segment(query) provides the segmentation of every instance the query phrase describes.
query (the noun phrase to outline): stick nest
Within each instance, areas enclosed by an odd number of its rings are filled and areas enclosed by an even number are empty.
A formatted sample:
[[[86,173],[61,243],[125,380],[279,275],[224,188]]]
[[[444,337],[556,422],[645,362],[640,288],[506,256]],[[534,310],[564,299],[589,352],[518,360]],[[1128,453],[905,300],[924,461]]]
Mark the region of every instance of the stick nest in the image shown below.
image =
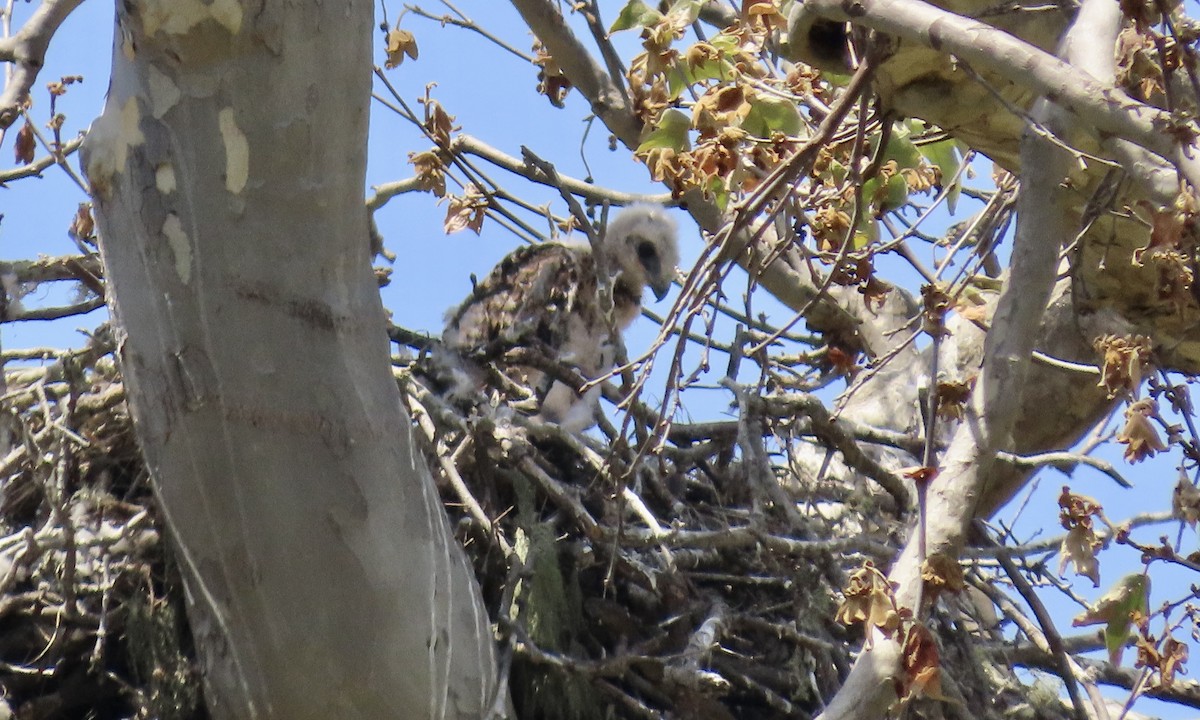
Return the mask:
[[[792,405],[745,399],[727,421],[662,426],[648,407],[632,407],[623,433],[607,421],[587,436],[572,435],[522,415],[484,393],[470,403],[449,402],[433,390],[439,383],[422,364],[400,359],[394,370],[461,543],[472,561],[499,639],[501,666],[520,718],[799,718],[815,716],[839,687],[862,644],[863,628],[835,621],[846,577],[868,559],[883,567],[898,547],[903,520],[892,495],[858,474],[808,473],[803,453],[834,454],[811,440],[817,422]],[[0,717],[197,719],[207,717],[181,590],[113,360],[111,336],[101,329],[84,349],[50,356],[39,366],[9,370],[5,399],[7,441],[0,504]],[[967,633],[943,633],[943,657],[964,660],[954,691],[963,705],[927,703],[949,717],[986,717],[998,685],[971,648],[956,646]],[[950,607],[935,613],[934,628],[968,622],[966,611]]]

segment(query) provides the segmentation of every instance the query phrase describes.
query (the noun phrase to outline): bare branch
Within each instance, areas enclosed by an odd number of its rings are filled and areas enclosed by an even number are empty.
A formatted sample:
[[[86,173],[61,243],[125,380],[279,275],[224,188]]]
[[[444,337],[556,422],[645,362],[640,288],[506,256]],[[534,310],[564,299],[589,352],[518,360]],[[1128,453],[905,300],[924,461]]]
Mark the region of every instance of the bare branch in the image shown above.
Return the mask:
[[[537,183],[552,186],[596,202],[608,202],[619,205],[626,205],[642,202],[664,205],[674,204],[669,193],[650,195],[623,192],[601,187],[585,181],[558,174],[552,179],[535,166],[514,156],[505,153],[470,135],[458,134],[451,142],[451,150],[477,156],[497,166]]]
[[[28,97],[30,91],[44,63],[45,53],[58,27],[83,0],[43,0],[38,8],[18,33],[10,38],[0,39],[0,61],[14,63],[14,72],[0,96],[0,132],[10,127],[19,115],[21,106]]]
[[[1020,595],[1033,612],[1041,629],[1040,638],[1038,632],[1032,628],[1023,628],[1027,636],[1038,645],[1054,655],[1057,661],[1057,672],[1065,684],[1078,720],[1090,717],[1078,691],[1076,675],[1064,649],[1062,639],[1049,613],[1020,570],[1009,556],[999,555],[998,560]]]
[[[623,143],[631,147],[637,147],[641,127],[616,84],[595,61],[567,24],[556,3],[551,0],[513,0],[513,4],[527,24],[571,82],[590,102],[592,110]]]
[[[1122,476],[1110,462],[1079,453],[1067,452],[1050,452],[1027,456],[1022,456],[1002,451],[997,453],[997,459],[1004,461],[1020,468],[1035,469],[1045,466],[1050,466],[1067,472],[1071,471],[1080,464],[1091,467],[1109,476],[1120,486],[1128,489],[1134,486]]]
[[[1081,657],[1075,659],[1085,670],[1095,673],[1098,682],[1131,690],[1138,682],[1142,671],[1116,667],[1107,662]],[[1145,696],[1200,709],[1200,682],[1176,678],[1170,687],[1155,686],[1145,691]],[[1056,661],[1053,655],[1029,646],[1022,647],[1015,650],[1005,645],[1004,651],[1014,662],[1028,667],[1054,671]]]
[[[901,512],[907,511],[913,504],[904,480],[864,452],[858,445],[853,431],[861,428],[856,425],[852,428],[839,421],[835,422],[828,410],[817,396],[804,393],[789,393],[762,398],[761,402],[778,413],[784,409],[797,415],[808,417],[812,423],[812,432],[831,447],[842,453],[844,462],[873,480],[892,496]]]
[[[39,176],[47,169],[61,162],[62,158],[69,156],[78,150],[85,138],[81,135],[63,144],[60,154],[61,157],[57,157],[53,154],[46,155],[28,164],[8,170],[0,171],[0,186],[8,182],[28,177]]]

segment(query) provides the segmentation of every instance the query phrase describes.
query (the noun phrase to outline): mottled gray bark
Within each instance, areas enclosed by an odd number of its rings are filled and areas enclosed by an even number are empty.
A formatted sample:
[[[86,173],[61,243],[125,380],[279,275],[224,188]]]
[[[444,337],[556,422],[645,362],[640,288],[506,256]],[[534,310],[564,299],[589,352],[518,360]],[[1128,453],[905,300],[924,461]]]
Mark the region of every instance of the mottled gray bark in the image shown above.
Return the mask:
[[[225,0],[131,0],[120,5],[109,100],[88,138],[84,165],[94,191],[110,290],[123,337],[119,354],[136,425],[183,572],[210,705],[214,718],[472,718],[493,701],[495,678],[492,632],[471,573],[450,533],[428,470],[414,447],[390,369],[384,316],[368,257],[368,221],[363,204],[372,22],[371,0],[251,4]]]

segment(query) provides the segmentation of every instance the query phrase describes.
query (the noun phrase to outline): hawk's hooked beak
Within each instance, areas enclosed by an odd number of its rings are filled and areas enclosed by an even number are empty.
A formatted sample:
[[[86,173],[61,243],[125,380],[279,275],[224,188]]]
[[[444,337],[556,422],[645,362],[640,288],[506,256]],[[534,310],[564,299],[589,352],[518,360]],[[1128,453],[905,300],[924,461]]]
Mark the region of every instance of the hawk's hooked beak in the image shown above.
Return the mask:
[[[672,284],[674,271],[654,278],[650,280],[649,284],[657,300],[662,301],[670,291]]]

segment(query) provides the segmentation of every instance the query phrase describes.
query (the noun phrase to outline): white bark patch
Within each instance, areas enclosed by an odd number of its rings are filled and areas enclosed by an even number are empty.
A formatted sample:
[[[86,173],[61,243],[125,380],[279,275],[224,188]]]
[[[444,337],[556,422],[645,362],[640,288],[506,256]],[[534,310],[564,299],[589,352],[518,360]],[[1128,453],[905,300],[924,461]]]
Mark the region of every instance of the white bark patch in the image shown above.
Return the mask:
[[[126,99],[119,111],[113,112],[110,107],[93,123],[88,136],[88,142],[90,153],[86,170],[90,182],[97,188],[107,187],[116,174],[124,171],[129,157],[130,148],[143,144],[145,139],[140,127],[140,114],[136,98],[131,97]]]
[[[175,173],[173,167],[170,163],[164,163],[156,167],[155,172],[156,189],[162,194],[166,195],[174,192],[177,186]]]
[[[161,232],[166,239],[174,257],[176,271],[179,278],[185,285],[189,283],[192,269],[192,250],[190,240],[184,229],[178,216],[173,213],[169,213],[164,221]]]
[[[222,135],[226,158],[226,169],[225,182],[227,190],[234,195],[239,194],[245,187],[249,172],[249,151],[247,138],[237,125],[232,108],[227,107],[220,111],[218,117],[220,131]]]
[[[151,111],[154,118],[160,119],[181,99],[181,92],[171,79],[156,67],[151,65],[148,72],[148,83]]]
[[[170,35],[185,35],[197,25],[206,20],[213,20],[223,26],[232,34],[237,34],[240,30],[243,18],[243,12],[238,0],[215,0],[210,4],[206,4],[200,0],[143,0],[141,7],[141,17],[145,34],[152,36],[160,32]]]

